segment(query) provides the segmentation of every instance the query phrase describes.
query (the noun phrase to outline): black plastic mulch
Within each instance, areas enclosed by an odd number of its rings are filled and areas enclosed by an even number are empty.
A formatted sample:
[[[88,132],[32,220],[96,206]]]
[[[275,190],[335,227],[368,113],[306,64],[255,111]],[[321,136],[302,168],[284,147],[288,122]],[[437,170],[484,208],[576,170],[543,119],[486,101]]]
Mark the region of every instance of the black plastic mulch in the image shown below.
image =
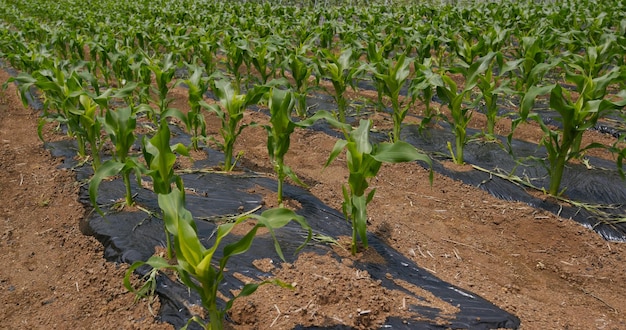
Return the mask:
[[[562,186],[567,187],[565,195],[574,201],[605,206],[602,211],[612,219],[605,219],[597,213],[579,206],[567,206],[548,200],[533,197],[523,186],[482,171],[453,171],[441,165],[448,151],[445,147],[448,141],[455,141],[452,133],[445,129],[420,129],[410,125],[403,128],[403,139],[433,156],[435,171],[485,190],[498,198],[524,202],[534,207],[544,209],[592,228],[607,239],[625,241],[626,225],[620,222],[609,222],[625,215],[626,190],[613,162],[591,158],[589,163],[595,167],[592,171],[583,165],[569,164],[565,172]],[[386,278],[387,273],[428,290],[441,299],[459,307],[460,311],[445,327],[434,321],[441,311],[418,306],[411,307],[420,320],[388,319],[388,325],[394,328],[485,328],[518,328],[519,319],[477,296],[459,289],[434,277],[380,241],[377,237],[370,234],[371,247],[388,259],[386,264],[355,263],[355,267],[366,270],[388,288],[406,291]],[[105,257],[112,261],[130,263],[150,257],[156,245],[165,245],[162,220],[142,212],[111,212],[104,218],[94,214],[81,224],[81,230],[98,238],[105,245]],[[236,176],[229,176],[213,173],[183,174],[186,188],[195,189],[198,194],[187,194],[187,207],[197,219],[235,213],[262,205],[261,196],[247,192],[256,185],[275,191],[276,182],[252,173]],[[539,187],[547,187],[548,179],[544,162],[537,159],[518,162],[501,146],[507,144],[503,137],[499,143],[474,141],[468,144],[465,155],[467,163],[479,166],[493,172],[518,176]],[[300,202],[302,206],[301,214],[306,217],[317,233],[334,237],[351,234],[351,230],[341,214],[325,205],[303,189],[288,186],[284,192],[287,196]],[[161,319],[178,327],[183,326],[190,316],[185,307],[185,301],[198,304],[200,299],[178,283],[173,283],[166,277],[160,275],[158,290],[162,302]],[[279,263],[273,251],[273,242],[267,237],[260,236],[255,240],[254,254],[247,254],[231,260],[230,269],[253,278],[268,276],[250,265],[253,259],[270,258]],[[125,194],[121,180],[102,183],[98,201],[105,209]],[[304,233],[293,225],[280,231],[280,239],[289,261],[293,261],[293,251],[302,241]],[[545,157],[545,150],[537,145],[513,140],[514,157]],[[72,160],[75,153],[73,142],[60,142],[47,145],[55,156],[64,157],[67,167],[77,166]],[[149,191],[135,186],[137,202],[157,214],[156,196]],[[320,109],[333,109],[332,99],[326,95],[317,95],[310,99],[308,104],[317,103]],[[215,227],[211,222],[198,220],[199,228],[207,244],[212,244],[209,238]],[[197,168],[215,165],[223,159],[223,154],[207,148],[211,164],[195,164]],[[229,290],[240,288],[243,284],[232,276],[228,276],[222,289],[227,296]],[[322,254],[332,253],[328,246],[311,244],[305,250]],[[90,167],[77,167],[77,180],[85,180],[91,176]],[[188,137],[173,127],[174,136],[172,142],[188,143]],[[337,137],[341,136],[321,122],[311,127]],[[383,134],[372,134],[372,140],[381,141],[388,138]],[[83,189],[80,199],[88,205],[87,191]],[[33,96],[32,106],[41,107]],[[478,132],[470,130],[470,135]]]
[[[510,148],[505,137],[497,137],[496,142],[489,142],[479,139],[474,139],[468,143],[464,152],[465,162],[487,170],[491,173],[478,170],[466,171],[453,171],[443,166],[441,162],[450,160],[450,153],[447,148],[448,141],[454,145],[455,137],[447,123],[439,121],[438,128],[421,128],[415,125],[403,125],[401,138],[429,155],[433,161],[433,170],[441,174],[480,188],[501,199],[526,203],[533,207],[546,210],[565,218],[570,218],[583,225],[594,230],[607,240],[626,241],[626,183],[619,174],[615,162],[588,156],[590,168],[580,164],[569,163],[564,171],[561,187],[565,189],[563,197],[580,205],[561,203],[554,200],[534,197],[523,185],[493,174],[497,173],[503,176],[517,177],[528,182],[539,189],[548,189],[549,183],[545,148],[532,143],[512,139]],[[308,101],[309,105],[314,104],[316,109],[333,109],[335,103],[326,95],[314,94]],[[309,127],[338,138],[343,137],[323,121]],[[371,140],[379,142],[389,140],[388,132],[370,133]],[[352,109],[346,121],[355,125],[359,114]],[[612,127],[605,127],[607,134],[616,135],[623,134]],[[467,128],[468,137],[481,135],[479,130]],[[602,125],[594,128],[602,132]]]
[[[389,318],[385,324],[395,329],[427,329],[460,328],[472,329],[517,328],[521,322],[517,317],[504,311],[477,295],[458,288],[435,277],[384,243],[372,234],[367,234],[371,248],[386,259],[385,263],[355,262],[354,267],[367,272],[389,289],[400,290],[420,300],[427,300],[395,284],[389,277],[404,280],[430,292],[437,297],[461,309],[456,315],[442,315],[440,310],[422,306],[409,306],[415,317],[411,319]],[[144,212],[116,212],[110,209],[111,203],[124,195],[123,183],[118,180],[103,182],[99,191],[98,202],[107,213],[106,217],[93,213],[81,223],[81,229],[87,234],[95,236],[105,247],[105,256],[108,261],[131,263],[140,260],[147,260],[154,252],[154,246],[165,246],[163,223],[159,218]],[[201,239],[208,247],[212,242],[211,235],[216,227],[213,222],[204,220],[215,216],[240,213],[242,209],[247,211],[263,204],[261,195],[252,193],[257,186],[276,191],[275,180],[249,172],[241,175],[227,175],[216,173],[198,173],[182,175],[186,188],[196,192],[187,194],[187,207],[196,219]],[[351,228],[340,213],[324,204],[304,189],[288,185],[285,189],[286,196],[299,202],[303,207],[297,212],[304,216],[317,234],[334,237],[351,235]],[[269,237],[261,235],[256,238],[249,252],[231,259],[228,273],[220,291],[227,296],[231,296],[230,291],[242,287],[243,283],[231,275],[235,272],[257,279],[271,275],[260,271],[251,264],[254,259],[271,258],[277,266],[281,262],[274,251],[273,242]],[[162,305],[159,316],[162,321],[169,322],[178,328],[183,326],[191,316],[186,308],[185,304],[200,304],[200,298],[181,284],[173,282],[165,276],[159,276],[157,289]],[[290,225],[278,231],[277,235],[288,262],[293,262],[297,256],[294,251],[303,241],[306,234],[296,225]],[[72,159],[74,152],[74,142],[60,142],[47,145],[55,156],[64,157],[65,163],[61,166],[74,167],[79,180],[87,178],[91,175],[90,167],[77,167]],[[149,190],[133,186],[137,203],[157,214],[159,213],[156,195]],[[322,254],[331,254],[340,259],[329,246],[313,242],[302,250]],[[201,168],[213,165],[219,161],[216,152],[211,150],[208,163],[197,163],[193,167]],[[86,185],[81,191],[81,201],[89,205]],[[145,274],[149,269],[140,267],[140,274]],[[226,238],[224,245],[238,237]],[[441,325],[441,319],[449,321],[447,325]],[[348,329],[344,325],[332,329]]]
[[[386,278],[386,273],[409,282],[431,292],[436,296],[460,308],[460,312],[452,318],[447,318],[450,323],[444,327],[434,320],[448,317],[440,315],[441,311],[419,306],[411,306],[417,318],[411,320],[389,319],[387,325],[400,329],[429,328],[518,328],[519,319],[477,296],[439,280],[370,234],[371,247],[387,258],[387,264],[355,263],[355,267],[366,271],[388,288],[407,291]],[[620,223],[610,223],[590,210],[534,197],[521,185],[482,171],[453,171],[441,165],[449,152],[445,147],[448,141],[455,141],[452,133],[445,129],[421,129],[408,125],[403,128],[403,139],[432,156],[435,171],[485,190],[501,199],[519,201],[575,220],[595,230],[607,239],[624,240],[626,226]],[[164,246],[165,242],[162,220],[142,212],[111,212],[104,218],[94,214],[80,225],[83,231],[98,238],[105,246],[105,256],[108,260],[129,263],[150,258],[156,245]],[[187,207],[197,219],[202,219],[249,210],[262,204],[260,195],[248,192],[256,186],[276,191],[276,183],[272,180],[250,172],[244,175],[233,176],[214,173],[183,174],[184,186],[197,192],[187,196]],[[591,170],[582,165],[569,164],[565,172],[563,182],[566,197],[576,201],[607,206],[602,211],[617,218],[625,212],[626,190],[613,162],[591,158],[589,163],[596,168]],[[500,137],[499,143],[476,140],[469,143],[465,153],[466,162],[497,173],[516,175],[539,187],[547,187],[548,179],[544,163],[540,158],[546,156],[543,148],[530,143],[513,140],[512,149],[517,159],[530,156],[537,157],[519,162],[505,150],[506,140]],[[341,214],[328,207],[304,190],[297,187],[287,186],[285,195],[300,202],[302,209],[298,212],[304,215],[317,233],[333,237],[351,234],[351,230]],[[199,304],[199,298],[178,283],[173,283],[166,277],[160,275],[158,290],[162,304],[159,318],[178,327],[183,326],[190,316],[184,302]],[[278,265],[279,260],[273,251],[273,242],[267,237],[259,236],[250,253],[230,260],[229,269],[253,278],[268,276],[252,266],[253,259],[271,258]],[[302,242],[304,233],[294,226],[288,226],[278,234],[289,261],[293,261],[295,248]],[[98,200],[105,207],[125,194],[121,180],[110,181],[102,183]],[[75,152],[71,141],[47,145],[54,154],[66,158],[68,168],[75,166],[71,160]],[[156,197],[151,191],[135,187],[137,203],[158,214]],[[199,229],[208,246],[215,225],[209,221],[198,220]],[[207,148],[210,163],[196,163],[195,168],[211,167],[223,160],[223,154]],[[225,295],[244,284],[231,276],[227,276],[222,291]],[[188,144],[188,137],[176,127],[172,127],[172,143],[180,142]],[[304,250],[323,254],[332,253],[332,249],[325,245],[311,244]],[[311,128],[337,137],[341,136],[323,123],[318,123]],[[88,179],[92,175],[89,167],[76,168],[78,180]],[[381,141],[388,137],[383,133],[372,133],[372,140]],[[84,203],[89,204],[85,189],[81,196]],[[328,98],[314,100],[326,104]],[[478,132],[470,129],[470,135]]]
[[[465,150],[465,162],[490,171],[489,173],[478,170],[468,171],[454,171],[443,166],[441,162],[443,157],[434,157],[433,169],[442,174],[480,188],[501,199],[524,202],[533,207],[543,209],[559,215],[564,218],[570,218],[589,228],[594,230],[607,240],[626,241],[626,222],[618,220],[626,215],[626,183],[619,174],[615,163],[607,160],[589,157],[589,168],[582,164],[568,164],[564,171],[561,187],[565,188],[563,196],[581,205],[560,203],[555,200],[538,198],[529,193],[526,187],[509,179],[494,175],[496,173],[504,176],[517,177],[539,188],[547,189],[549,185],[549,177],[544,159],[546,153],[544,148],[531,143],[513,140],[512,144],[513,156],[508,151],[506,138],[501,138],[496,142],[488,142],[477,140],[469,142]],[[403,131],[403,138],[408,142],[432,155],[449,155],[446,145],[447,141],[454,141],[454,135],[447,130],[437,129],[428,129],[420,131],[417,126],[407,126]],[[478,132],[474,130],[468,130],[469,136]]]

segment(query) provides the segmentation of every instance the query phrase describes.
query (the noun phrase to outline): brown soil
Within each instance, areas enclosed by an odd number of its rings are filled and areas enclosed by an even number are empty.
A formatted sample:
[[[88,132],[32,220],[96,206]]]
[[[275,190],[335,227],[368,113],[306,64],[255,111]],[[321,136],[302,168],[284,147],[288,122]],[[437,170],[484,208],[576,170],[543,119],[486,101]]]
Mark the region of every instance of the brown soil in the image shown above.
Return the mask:
[[[624,244],[607,242],[591,231],[571,221],[520,203],[499,200],[481,190],[436,174],[432,186],[428,182],[428,171],[415,164],[385,165],[371,184],[378,191],[369,208],[370,229],[394,248],[439,278],[483,297],[520,318],[524,329],[625,329],[626,264]],[[102,247],[95,239],[81,235],[78,226],[87,209],[77,201],[77,185],[70,171],[57,169],[58,160],[52,159],[36,136],[37,115],[21,106],[14,85],[0,95],[0,195],[3,200],[0,229],[1,264],[0,279],[0,328],[88,328],[92,329],[127,328],[172,328],[157,322],[151,311],[158,309],[158,301],[152,304],[144,300],[134,303],[134,296],[123,287],[122,280],[126,265],[117,265],[104,261]],[[379,327],[387,316],[402,316],[409,301],[400,293],[387,290],[376,280],[352,267],[355,258],[381,258],[364,253],[352,257],[340,247],[335,247],[342,257],[340,262],[330,257],[304,253],[293,263],[276,267],[264,259],[254,264],[261,269],[272,270],[276,277],[295,286],[294,291],[265,284],[253,295],[237,300],[230,317],[241,324],[237,329],[291,329],[295,324],[325,326],[341,323],[364,329]],[[333,208],[341,208],[341,182],[345,182],[347,173],[341,157],[323,171],[322,167],[336,140],[319,132],[299,130],[294,135],[286,161],[309,186],[312,193]],[[265,145],[265,132],[260,128],[246,128],[235,149],[246,151],[241,165],[271,175],[272,171]],[[453,315],[456,309],[433,297],[424,302]],[[173,93],[175,107],[186,108],[184,90]],[[249,112],[246,121],[266,122],[263,115]],[[212,135],[219,130],[214,120],[208,119]],[[395,280],[404,287],[417,292],[420,288]],[[6,73],[0,73],[0,82],[7,79]],[[524,137],[537,140],[538,136]]]

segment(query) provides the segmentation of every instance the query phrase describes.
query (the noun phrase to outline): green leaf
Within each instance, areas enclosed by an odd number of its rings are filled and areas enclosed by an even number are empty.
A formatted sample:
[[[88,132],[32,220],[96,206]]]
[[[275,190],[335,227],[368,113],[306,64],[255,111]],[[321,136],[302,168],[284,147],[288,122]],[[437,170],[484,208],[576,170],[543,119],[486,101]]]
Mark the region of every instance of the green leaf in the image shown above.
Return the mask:
[[[380,143],[375,151],[372,155],[373,158],[381,162],[393,163],[406,162],[418,160],[426,161],[429,165],[431,162],[429,157],[420,153],[410,144],[403,141],[399,141],[394,143]]]
[[[219,264],[225,265],[227,260],[232,256],[240,254],[247,252],[250,248],[253,241],[256,235],[257,231],[260,226],[256,225],[245,235],[240,239],[233,243],[226,245],[223,250],[223,257]]]
[[[356,149],[358,153],[363,154],[369,154],[372,150],[372,146],[369,141],[369,132],[371,121],[362,119],[361,118],[360,123],[358,128],[350,133],[351,140],[356,144]]]
[[[282,251],[274,233],[274,229],[282,228],[290,222],[295,221],[304,229],[308,232],[306,240],[301,246],[296,249],[297,252],[304,247],[311,238],[312,234],[312,230],[304,217],[297,214],[291,210],[280,207],[279,208],[275,208],[264,211],[260,216],[253,214],[250,216],[257,219],[261,225],[265,226],[269,231],[274,241],[275,249],[277,253],[282,260],[285,260]]]
[[[285,208],[274,208],[264,211],[260,216],[254,215],[251,216],[255,218],[263,220],[263,223],[270,228],[276,229],[281,228],[288,224],[290,221],[298,219],[304,219],[302,216],[298,215],[293,211]]]
[[[168,263],[164,258],[157,256],[152,256],[146,261],[138,261],[133,263],[127,270],[125,274],[123,283],[124,283],[125,288],[129,291],[134,293],[138,293],[131,284],[130,279],[134,271],[140,267],[146,265],[148,265],[156,269],[176,269],[177,267]]]
[[[176,255],[178,260],[188,264],[193,268],[193,275],[197,274],[201,276],[206,271],[198,267],[204,256],[204,251],[206,250],[199,240],[195,223],[191,214],[185,207],[184,196],[182,192],[177,189],[172,189],[170,193],[166,194],[158,194],[158,200],[159,206],[163,212],[163,220],[168,232],[174,235],[175,239]]]
[[[177,109],[173,108],[168,108],[166,111],[161,114],[161,118],[168,118],[172,117],[177,119],[184,123],[187,129],[191,129],[191,125],[192,125],[187,116],[181,111]]]
[[[325,110],[321,110],[316,112],[313,116],[303,120],[296,123],[295,124],[301,127],[308,127],[312,125],[317,121],[322,119],[328,122],[330,125],[343,131],[348,131],[351,127],[349,124],[343,123],[336,119],[336,118],[333,114]]]
[[[500,70],[499,74],[500,76],[504,76],[505,74],[510,72],[516,70],[519,66],[524,60],[523,58],[519,59],[505,62],[501,69]]]
[[[101,215],[104,215],[99,208],[97,201],[98,189],[101,182],[105,179],[116,175],[120,173],[126,164],[113,160],[108,160],[100,166],[98,168],[95,172],[90,181],[89,186],[89,194],[92,205],[97,212]]]
[[[367,231],[367,219],[366,196],[362,195],[360,196],[352,196],[351,200],[354,210],[352,215],[353,217],[353,224],[356,228],[356,230],[363,244],[364,248],[368,248]],[[353,245],[356,245],[355,237],[353,237]]]
[[[471,65],[467,73],[464,91],[469,91],[475,87],[478,80],[478,76],[486,71],[490,66],[492,61],[496,54],[497,53],[491,52],[486,55],[478,59],[473,63]]]
[[[575,109],[571,102],[563,96],[562,89],[558,84],[551,90],[550,101],[550,107],[555,110],[559,113],[566,124],[577,124],[573,122],[574,119]]]
[[[338,140],[335,144],[324,167],[328,167],[333,160],[337,157],[346,146],[349,142],[345,140]]]
[[[307,185],[297,177],[296,173],[288,166],[287,165],[283,165],[284,171],[287,176],[294,182],[299,185],[303,187],[308,188],[308,185]]]
[[[556,87],[556,83],[552,85],[544,86],[531,86],[529,90],[524,95],[521,101],[519,113],[521,118],[525,121],[534,106],[536,98],[540,95],[544,95],[549,93]]]

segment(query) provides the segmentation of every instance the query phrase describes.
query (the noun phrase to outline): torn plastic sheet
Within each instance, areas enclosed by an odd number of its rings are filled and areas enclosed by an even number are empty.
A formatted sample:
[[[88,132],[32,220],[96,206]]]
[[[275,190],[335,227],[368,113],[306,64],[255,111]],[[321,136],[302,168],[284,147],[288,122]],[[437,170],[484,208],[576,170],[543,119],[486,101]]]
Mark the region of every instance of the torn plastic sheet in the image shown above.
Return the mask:
[[[385,324],[395,329],[414,329],[469,328],[473,329],[516,328],[520,325],[519,319],[473,293],[465,291],[435,277],[384,243],[372,234],[368,233],[369,246],[386,259],[385,265],[368,262],[356,261],[353,267],[366,271],[388,289],[403,291],[421,301],[426,299],[401,287],[389,278],[404,280],[429,292],[444,301],[460,308],[456,315],[440,315],[442,311],[431,307],[412,305],[409,310],[416,316],[412,319],[389,318]],[[97,238],[105,246],[105,256],[108,261],[131,263],[140,260],[147,260],[154,252],[154,247],[166,245],[162,220],[158,216],[159,212],[157,197],[152,191],[133,185],[136,203],[153,212],[116,212],[111,208],[113,201],[121,198],[125,192],[121,179],[102,182],[99,191],[98,202],[108,214],[104,217],[93,213],[81,222],[82,231]],[[187,190],[186,205],[196,220],[201,241],[207,246],[211,246],[216,225],[211,219],[222,216],[248,211],[263,205],[262,196],[255,192],[261,189],[276,191],[277,183],[272,179],[249,172],[233,175],[210,172],[198,172],[181,175]],[[305,217],[316,234],[334,237],[351,235],[352,231],[342,214],[324,204],[318,199],[302,188],[286,185],[284,192],[286,197],[298,201],[302,206],[297,212]],[[276,265],[281,262],[274,251],[274,243],[268,235],[258,235],[248,253],[230,258],[226,276],[220,290],[226,297],[232,297],[231,290],[240,289],[244,284],[232,275],[239,273],[257,280],[270,276],[254,267],[251,261],[270,257]],[[200,304],[200,297],[180,283],[174,282],[165,276],[159,275],[157,289],[161,302],[160,319],[178,328],[183,326],[191,316],[185,306],[191,304]],[[307,235],[297,224],[291,224],[275,232],[288,262],[293,262],[297,256],[295,251]],[[91,170],[88,166],[77,167],[69,156],[73,153],[71,142],[49,143],[53,153],[58,156],[65,156],[66,163],[61,166],[74,167],[79,178],[89,177]],[[301,250],[321,254],[330,253],[340,260],[328,245],[311,243]],[[87,187],[81,188],[81,202],[89,204]],[[227,236],[222,246],[234,241],[237,236]],[[137,271],[143,276],[149,271],[149,267],[142,267]],[[441,319],[449,321],[447,325],[441,325]],[[301,329],[313,329],[316,327],[297,327]],[[221,248],[215,258],[221,258]],[[196,169],[206,164],[195,164]],[[335,329],[348,329],[345,325]]]

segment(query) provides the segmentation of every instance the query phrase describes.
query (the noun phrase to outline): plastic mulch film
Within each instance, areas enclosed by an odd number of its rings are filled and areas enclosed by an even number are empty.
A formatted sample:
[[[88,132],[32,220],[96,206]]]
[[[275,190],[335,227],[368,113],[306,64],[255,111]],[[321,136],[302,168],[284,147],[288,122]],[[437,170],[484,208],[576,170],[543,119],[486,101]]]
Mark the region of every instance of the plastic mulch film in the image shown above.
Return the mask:
[[[626,216],[626,183],[620,176],[614,162],[588,156],[588,164],[569,163],[565,168],[561,185],[565,189],[562,200],[547,198],[539,198],[529,192],[528,184],[540,189],[548,189],[549,179],[546,164],[541,157],[546,157],[544,148],[531,143],[515,140],[511,144],[512,156],[508,151],[506,138],[493,142],[477,140],[468,143],[465,150],[465,161],[473,166],[474,170],[468,171],[457,171],[444,167],[441,161],[434,157],[434,170],[442,174],[480,188],[501,199],[524,202],[534,207],[547,210],[564,218],[570,218],[585,226],[593,229],[606,239],[617,241],[626,241],[626,224],[623,220]],[[417,126],[407,126],[403,131],[403,139],[431,155],[444,155],[449,153],[445,147],[448,141],[455,141],[452,133],[443,129],[423,129],[421,132]],[[474,130],[468,130],[468,136],[478,132]]]
[[[519,319],[475,294],[458,288],[435,277],[384,243],[373,234],[368,234],[370,248],[385,259],[383,263],[370,261],[355,261],[353,267],[367,272],[384,287],[391,290],[398,290],[422,302],[429,299],[398,285],[396,280],[404,281],[427,292],[447,303],[458,308],[458,313],[451,315],[429,305],[412,305],[407,307],[413,317],[406,319],[394,317],[388,319],[385,324],[395,329],[413,329],[417,327],[425,329],[456,328],[486,329],[497,328],[517,328],[520,323]],[[147,260],[154,252],[154,247],[166,245],[162,221],[158,216],[157,196],[150,190],[133,186],[136,202],[151,212],[117,212],[111,208],[114,201],[125,193],[122,180],[103,181],[99,190],[98,201],[107,215],[103,217],[94,212],[81,223],[81,229],[87,234],[95,236],[105,247],[105,256],[108,261],[131,263],[140,260]],[[255,192],[262,190],[276,191],[276,182],[272,179],[249,172],[233,175],[210,172],[199,172],[181,175],[187,190],[186,207],[194,216],[202,242],[210,247],[217,220],[224,216],[249,211],[261,205],[260,213],[264,208],[263,196]],[[300,202],[301,208],[296,212],[305,217],[316,235],[334,237],[351,236],[352,230],[341,213],[327,206],[304,189],[287,185],[284,192],[285,197]],[[269,257],[277,266],[281,262],[274,250],[274,243],[268,235],[258,235],[248,252],[230,259],[224,282],[220,289],[221,294],[232,298],[231,291],[242,288],[244,283],[232,275],[239,272],[249,278],[260,280],[272,276],[254,267],[252,261]],[[160,318],[178,328],[183,326],[191,316],[185,306],[192,304],[200,304],[200,298],[181,283],[174,282],[166,276],[159,275],[157,291],[161,302]],[[306,234],[298,225],[290,225],[275,231],[288,263],[298,258],[295,250],[303,241]],[[66,163],[62,166],[74,167],[70,142],[48,144],[54,155],[65,156]],[[329,245],[314,242],[307,245],[300,253],[309,252],[340,258]],[[91,171],[89,167],[76,167],[77,178],[87,178]],[[81,200],[88,205],[87,187],[82,187]],[[225,238],[222,247],[239,237],[230,235]],[[147,266],[138,270],[142,276],[150,270]],[[206,167],[210,164],[195,164],[194,168]],[[349,327],[337,326],[333,329],[344,329]],[[215,260],[221,257],[219,248]]]

